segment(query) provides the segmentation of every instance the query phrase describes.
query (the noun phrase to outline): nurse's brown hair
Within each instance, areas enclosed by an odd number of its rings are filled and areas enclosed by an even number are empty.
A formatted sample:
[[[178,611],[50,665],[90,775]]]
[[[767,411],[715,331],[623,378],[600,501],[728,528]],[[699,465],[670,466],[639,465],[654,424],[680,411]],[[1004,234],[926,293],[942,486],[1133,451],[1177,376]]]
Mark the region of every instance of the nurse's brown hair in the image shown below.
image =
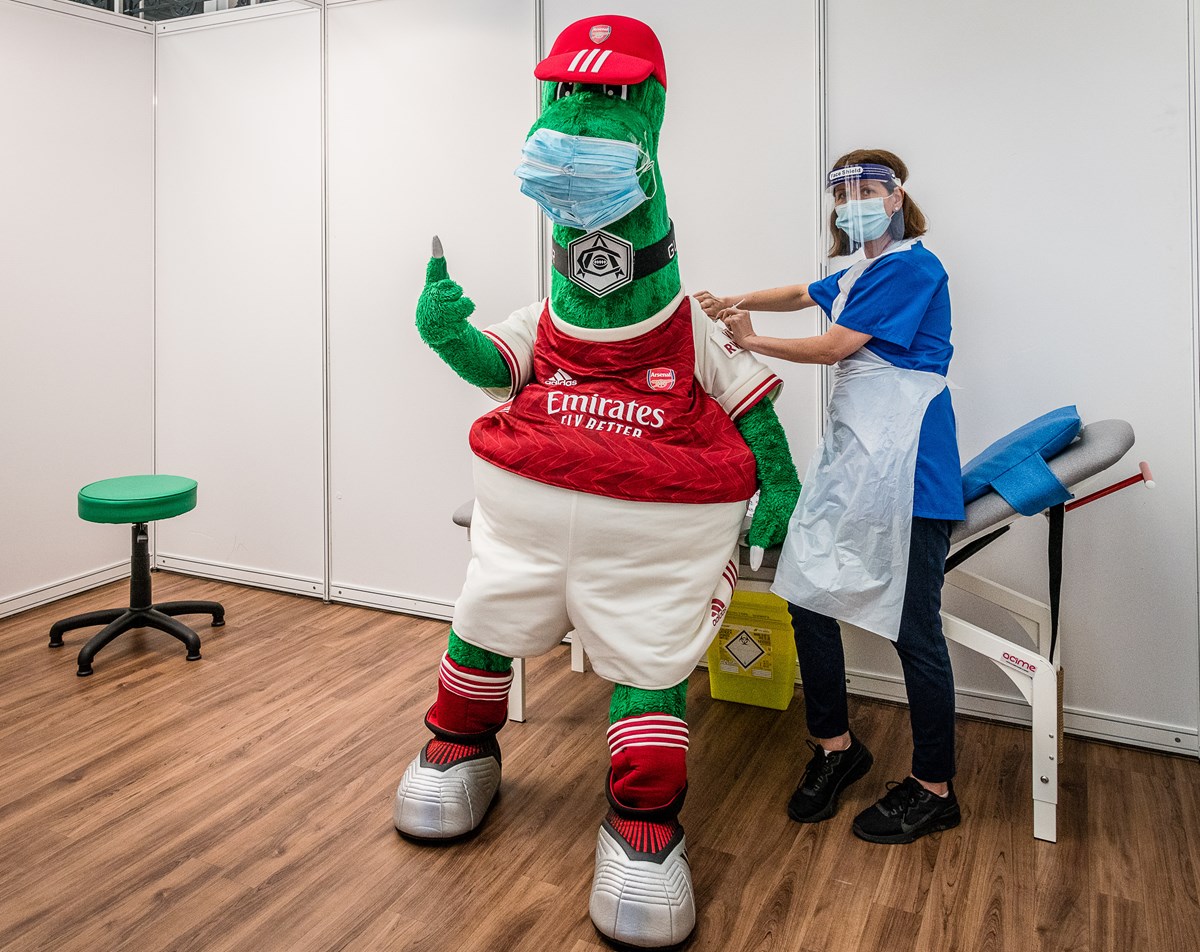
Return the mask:
[[[908,177],[907,166],[898,156],[889,151],[878,149],[853,150],[834,161],[832,168],[868,163],[886,166],[892,170],[903,186]],[[927,225],[923,214],[905,189],[902,202],[903,234],[896,234],[897,228],[893,228],[892,240],[918,237],[926,233]],[[843,231],[836,227],[836,212],[831,214],[829,225],[833,241],[828,256],[833,257],[849,254],[852,249],[849,239]],[[889,185],[889,192],[894,189]]]

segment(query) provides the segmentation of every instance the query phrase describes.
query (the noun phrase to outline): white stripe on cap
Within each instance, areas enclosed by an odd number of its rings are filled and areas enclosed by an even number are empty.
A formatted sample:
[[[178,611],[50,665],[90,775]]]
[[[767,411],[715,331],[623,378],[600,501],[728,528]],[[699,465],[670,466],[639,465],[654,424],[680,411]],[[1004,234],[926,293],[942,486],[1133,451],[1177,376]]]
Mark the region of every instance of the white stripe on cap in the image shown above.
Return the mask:
[[[585,50],[580,50],[576,55],[569,66],[567,71],[571,72],[575,71],[580,60],[584,56],[587,51]]]
[[[594,73],[598,73],[606,60],[613,50],[609,49],[604,51],[602,55],[597,60],[591,70]]]
[[[586,72],[591,64],[594,58],[601,52],[599,48],[594,48],[589,53],[587,57],[579,68],[579,72]]]

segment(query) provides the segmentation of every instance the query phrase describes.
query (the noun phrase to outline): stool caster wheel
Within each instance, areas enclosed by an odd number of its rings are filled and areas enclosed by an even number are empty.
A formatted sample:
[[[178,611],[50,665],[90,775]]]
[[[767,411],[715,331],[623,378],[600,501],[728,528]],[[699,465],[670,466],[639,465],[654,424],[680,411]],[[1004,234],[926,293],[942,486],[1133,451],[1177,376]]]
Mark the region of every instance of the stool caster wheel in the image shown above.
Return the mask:
[[[64,642],[60,636],[56,641],[55,637],[50,639],[48,647],[53,648],[60,648],[64,646]]]
[[[83,667],[81,665],[77,671],[77,677],[85,677],[90,676],[93,672],[91,666]]]
[[[195,661],[201,659],[201,655],[198,650],[195,654],[189,653],[186,658],[187,661]]]
[[[225,620],[223,616],[219,618],[214,618],[211,623],[211,627],[223,627],[225,624]]]

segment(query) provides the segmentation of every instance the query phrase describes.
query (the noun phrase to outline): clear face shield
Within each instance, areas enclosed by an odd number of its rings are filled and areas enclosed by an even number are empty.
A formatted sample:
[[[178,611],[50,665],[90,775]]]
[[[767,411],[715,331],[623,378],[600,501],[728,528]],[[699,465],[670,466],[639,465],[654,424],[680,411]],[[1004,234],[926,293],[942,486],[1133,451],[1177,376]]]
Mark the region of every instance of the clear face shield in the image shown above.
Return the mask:
[[[863,163],[841,166],[829,172],[825,193],[824,210],[830,258],[850,255],[862,248],[869,259],[880,254],[891,244],[904,237],[903,194],[899,180],[892,169],[880,164]]]

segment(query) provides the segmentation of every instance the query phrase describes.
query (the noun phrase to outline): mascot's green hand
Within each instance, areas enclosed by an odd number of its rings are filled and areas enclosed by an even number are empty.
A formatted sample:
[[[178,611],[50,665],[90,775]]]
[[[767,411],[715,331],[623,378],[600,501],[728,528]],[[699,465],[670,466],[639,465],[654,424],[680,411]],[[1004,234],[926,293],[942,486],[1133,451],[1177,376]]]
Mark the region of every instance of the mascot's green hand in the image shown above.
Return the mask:
[[[482,332],[469,323],[468,319],[475,309],[474,303],[463,295],[461,286],[450,279],[440,240],[434,236],[432,256],[427,265],[425,283],[416,307],[416,325],[421,337],[455,373],[472,385],[491,389],[511,387],[511,376],[507,364],[494,343]]]
[[[764,549],[780,544],[784,538],[801,490],[799,478],[789,450],[786,436],[770,400],[762,400],[737,420],[738,429],[755,455],[759,488],[759,497],[747,537],[750,548],[750,566],[756,570],[761,564]]]
[[[462,336],[469,326],[468,319],[475,309],[473,301],[463,295],[462,286],[450,279],[440,240],[435,236],[433,240],[433,254],[427,266],[425,284],[418,301],[416,312],[416,323],[420,335],[425,342],[433,347]]]
[[[763,550],[781,544],[786,534],[789,522],[799,497],[799,483],[789,486],[761,487],[758,501],[747,536],[747,541],[751,548],[751,567],[757,569],[761,564]]]

